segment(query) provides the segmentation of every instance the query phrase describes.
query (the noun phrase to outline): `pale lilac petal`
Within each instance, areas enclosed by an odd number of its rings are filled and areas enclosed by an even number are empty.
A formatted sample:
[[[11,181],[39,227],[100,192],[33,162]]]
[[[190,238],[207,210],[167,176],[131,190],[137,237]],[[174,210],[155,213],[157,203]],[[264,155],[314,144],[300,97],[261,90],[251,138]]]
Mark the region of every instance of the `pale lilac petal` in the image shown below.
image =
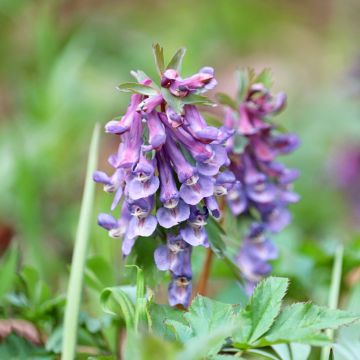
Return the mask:
[[[179,231],[183,239],[189,244],[193,246],[197,246],[201,245],[207,247],[208,245],[208,239],[207,234],[204,228],[203,227],[199,228],[196,228],[189,225]]]
[[[217,145],[213,145],[212,147],[214,151],[214,157],[209,160],[205,162],[203,162],[197,163],[197,168],[200,174],[208,176],[212,176],[216,175],[219,171],[220,167],[226,163],[228,159],[227,153],[225,148],[223,146]]]
[[[156,216],[160,225],[165,228],[170,228],[179,224],[179,223],[188,219],[190,215],[190,211],[189,206],[184,203],[184,202],[180,200],[177,206],[173,208],[167,208],[163,207],[158,209],[157,214]]]
[[[93,180],[98,183],[100,183],[106,185],[111,185],[112,183],[111,179],[105,172],[99,171],[95,171],[93,174]]]
[[[132,238],[125,236],[122,243],[122,252],[123,256],[128,256],[130,253],[134,245],[137,238],[136,237]]]
[[[191,297],[192,290],[192,286],[191,279],[187,279],[186,277],[175,277],[169,285],[168,292],[168,301],[171,306],[181,305],[186,308],[189,306]]]
[[[180,196],[187,204],[191,205],[195,205],[199,203],[204,197],[208,197],[213,195],[214,191],[214,183],[211,178],[206,177],[202,176],[199,176],[198,182],[192,185],[187,185],[186,183],[182,184],[179,192]]]
[[[132,238],[140,236],[147,237],[151,235],[152,235],[155,230],[157,225],[157,221],[155,217],[156,216],[150,215],[145,218],[140,218],[134,217],[130,220],[129,225],[128,231],[127,233],[128,237]]]
[[[115,194],[111,207],[111,211],[114,211],[117,206],[121,200],[123,194],[123,190],[122,187],[119,187]]]
[[[98,216],[98,225],[106,229],[106,230],[110,230],[118,227],[118,223],[117,221],[112,215],[104,213],[100,213]]]
[[[166,271],[170,269],[170,260],[168,247],[166,245],[162,245],[157,248],[154,253],[154,257],[155,263],[157,267],[160,271]]]
[[[155,194],[159,187],[160,182],[159,181],[158,177],[153,176],[152,178],[144,182],[140,181],[137,179],[132,179],[128,184],[127,188],[129,196],[131,199],[135,200],[148,197],[149,196]]]

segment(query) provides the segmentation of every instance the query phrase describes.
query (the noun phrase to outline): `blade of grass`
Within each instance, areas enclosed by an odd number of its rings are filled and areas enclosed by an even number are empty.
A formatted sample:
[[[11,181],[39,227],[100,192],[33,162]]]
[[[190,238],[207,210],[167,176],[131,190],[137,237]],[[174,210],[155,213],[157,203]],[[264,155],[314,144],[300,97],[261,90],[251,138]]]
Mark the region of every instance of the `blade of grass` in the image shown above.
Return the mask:
[[[67,301],[64,318],[63,342],[62,347],[62,360],[73,360],[75,356],[80,305],[86,257],[90,230],[90,226],[92,219],[92,213],[95,190],[95,184],[92,178],[92,173],[96,170],[99,142],[99,124],[96,124],[94,129],[90,146],[88,160],[86,176],[80,214],[77,230],[71,268],[67,294]]]
[[[333,267],[332,272],[332,278],[329,295],[328,306],[331,309],[337,309],[338,305],[340,290],[342,273],[343,253],[344,249],[342,244],[338,244],[335,254]],[[321,360],[329,360],[330,356],[331,346],[326,346],[322,348],[321,355]],[[334,330],[327,330],[326,334],[333,340],[334,334]]]

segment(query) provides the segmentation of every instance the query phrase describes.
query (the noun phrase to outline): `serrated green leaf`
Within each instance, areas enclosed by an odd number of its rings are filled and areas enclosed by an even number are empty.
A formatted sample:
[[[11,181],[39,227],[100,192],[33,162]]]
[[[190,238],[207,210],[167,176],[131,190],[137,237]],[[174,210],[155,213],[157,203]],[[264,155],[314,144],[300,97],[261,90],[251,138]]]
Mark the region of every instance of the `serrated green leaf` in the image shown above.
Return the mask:
[[[172,331],[174,335],[176,340],[179,341],[184,344],[191,339],[194,335],[192,329],[187,325],[179,321],[173,320],[165,320],[165,325]]]
[[[157,95],[158,91],[152,87],[150,86],[145,85],[133,82],[127,82],[117,86],[117,90],[121,91],[122,92],[135,93],[143,95],[150,96]]]
[[[273,83],[272,77],[272,73],[270,68],[266,68],[261,71],[261,72],[254,80],[253,82],[256,83],[260,83],[264,85],[267,89],[270,89],[272,87]]]
[[[176,360],[196,360],[205,359],[209,357],[217,355],[221,348],[224,344],[225,340],[234,329],[234,325],[229,324],[216,327],[209,331],[192,338],[185,343],[185,349],[177,354]]]
[[[205,96],[200,95],[196,94],[193,93],[185,97],[181,100],[183,104],[201,105],[208,106],[215,106],[215,103]]]
[[[266,342],[271,344],[285,342],[294,342],[312,344],[326,343],[327,337],[319,333],[321,330],[338,328],[340,326],[359,320],[359,316],[353,314],[345,311],[337,310],[333,310],[308,303],[300,303],[288,306],[282,310],[275,323],[267,333],[264,338]]]
[[[156,66],[159,74],[161,76],[163,73],[165,69],[164,60],[163,48],[157,43],[153,45],[153,50],[155,61]]]
[[[158,335],[166,339],[171,340],[175,339],[173,332],[168,330],[170,329],[164,324],[168,320],[180,321],[179,322],[183,321],[183,311],[172,307],[168,305],[162,305],[154,303],[149,304],[149,310],[151,318],[152,328],[153,332]]]
[[[216,96],[217,99],[220,104],[225,105],[230,107],[237,112],[238,108],[236,101],[234,100],[228,95],[224,93],[217,93]]]
[[[292,360],[292,359],[289,346],[287,345],[289,344],[276,344],[278,345],[273,345],[272,348],[280,358],[282,360]]]
[[[180,48],[175,54],[167,66],[166,69],[173,69],[179,72],[181,71],[181,69],[183,58],[186,52],[186,48]]]
[[[182,113],[184,104],[181,99],[172,95],[168,89],[164,88],[161,89],[161,95],[162,93],[163,97],[167,103],[173,110],[179,114],[181,114]]]
[[[223,303],[213,300],[209,298],[198,295],[192,302],[190,308],[189,306],[188,312],[184,313],[184,317],[190,326],[194,333],[194,335],[198,335],[203,334],[216,328],[226,325],[230,327],[233,323],[235,319],[235,306],[233,305]]]
[[[243,325],[242,331],[234,336],[234,341],[243,344],[252,344],[269,330],[280,310],[281,302],[286,292],[288,285],[288,279],[284,278],[269,277],[261,282],[255,289],[249,303],[246,308],[240,311],[238,316],[239,320]]]

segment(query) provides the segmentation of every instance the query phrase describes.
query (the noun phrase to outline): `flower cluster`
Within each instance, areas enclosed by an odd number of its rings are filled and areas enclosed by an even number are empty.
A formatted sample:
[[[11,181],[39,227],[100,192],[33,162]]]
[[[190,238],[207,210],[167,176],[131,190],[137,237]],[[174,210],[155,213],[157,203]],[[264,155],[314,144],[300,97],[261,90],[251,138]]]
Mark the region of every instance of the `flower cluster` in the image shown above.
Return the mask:
[[[360,218],[360,149],[359,145],[350,143],[342,146],[336,145],[336,151],[330,156],[329,167],[329,177],[331,180],[333,185],[337,187],[341,190],[343,197],[349,206],[351,211],[347,219],[350,225],[356,228],[359,228]]]
[[[193,76],[182,79],[175,67],[161,71],[161,87],[156,86],[151,79],[144,74],[134,73],[139,83],[126,83],[122,88],[134,92],[125,115],[106,124],[105,129],[107,133],[119,135],[120,141],[118,152],[108,158],[115,172],[111,176],[99,171],[94,174],[94,180],[103,184],[106,192],[114,193],[114,198],[111,208],[112,212],[121,203],[121,213],[118,219],[109,214],[100,214],[98,218],[99,225],[106,229],[111,237],[123,237],[122,254],[128,256],[137,238],[153,236],[156,230],[167,229],[167,243],[156,250],[154,257],[158,270],[169,270],[172,276],[172,280],[169,286],[169,301],[171,305],[180,305],[187,307],[190,301],[192,275],[190,258],[192,246],[209,246],[207,234],[204,228],[208,216],[220,217],[219,207],[215,196],[217,185],[225,175],[219,170],[230,163],[224,143],[232,133],[230,129],[208,126],[195,104],[204,98],[200,94],[214,87],[216,83],[213,68],[205,67]],[[177,109],[174,105],[180,105],[181,109]]]
[[[280,133],[275,125],[270,122],[271,117],[283,109],[286,101],[286,95],[281,93],[273,97],[263,83],[254,83],[249,86],[244,98],[236,109],[228,108],[224,121],[226,127],[236,129],[236,135],[227,140],[227,149],[231,163],[229,167],[235,179],[234,185],[226,191],[227,203],[232,213],[236,216],[242,215],[248,217],[253,223],[249,232],[241,247],[236,260],[239,267],[242,272],[247,284],[247,292],[251,293],[253,288],[262,278],[270,273],[272,267],[267,261],[276,258],[276,250],[264,234],[278,232],[290,223],[291,215],[288,209],[288,205],[298,201],[298,195],[292,191],[292,183],[299,175],[297,170],[287,168],[281,163],[276,160],[279,155],[287,154],[296,149],[299,143],[298,139],[294,134],[286,133]]]

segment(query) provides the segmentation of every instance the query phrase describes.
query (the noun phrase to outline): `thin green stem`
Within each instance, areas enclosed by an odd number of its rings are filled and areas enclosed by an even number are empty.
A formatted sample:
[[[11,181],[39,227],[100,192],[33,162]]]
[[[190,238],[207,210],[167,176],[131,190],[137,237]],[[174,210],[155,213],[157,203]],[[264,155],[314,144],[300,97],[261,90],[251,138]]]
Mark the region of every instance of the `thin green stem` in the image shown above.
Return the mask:
[[[329,309],[337,309],[338,305],[340,292],[342,273],[343,255],[344,249],[342,244],[338,244],[335,254],[333,267],[332,272],[332,278],[329,295],[328,304]],[[329,360],[330,356],[331,346],[327,346],[322,348],[321,355],[321,360]],[[325,331],[329,337],[329,338],[334,339],[334,330],[329,330]]]
[[[75,242],[67,296],[67,300],[64,319],[63,339],[62,350],[62,360],[72,360],[75,358],[77,339],[78,322],[83,283],[84,271],[90,231],[95,190],[95,184],[92,179],[92,175],[97,166],[97,159],[99,140],[99,124],[96,124],[94,129],[90,146],[85,183],[85,184]]]

